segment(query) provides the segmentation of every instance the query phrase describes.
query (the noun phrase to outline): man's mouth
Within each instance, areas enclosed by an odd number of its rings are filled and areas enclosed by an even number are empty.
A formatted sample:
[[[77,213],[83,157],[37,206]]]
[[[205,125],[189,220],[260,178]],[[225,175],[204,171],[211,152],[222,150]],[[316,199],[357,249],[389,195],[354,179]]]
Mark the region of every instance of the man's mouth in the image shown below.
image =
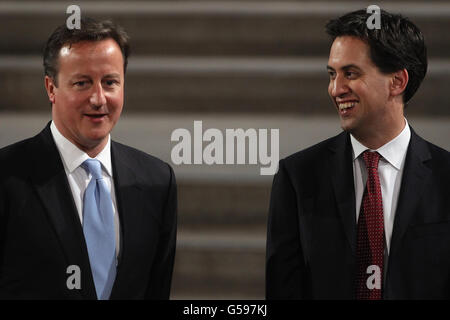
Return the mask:
[[[355,106],[358,102],[359,101],[354,100],[353,101],[337,102],[338,110],[339,108],[339,113],[342,115],[347,115]]]
[[[92,118],[101,118],[105,116],[107,116],[107,114],[86,114],[84,115]]]
[[[100,123],[109,115],[107,114],[84,114],[88,119],[95,123]]]

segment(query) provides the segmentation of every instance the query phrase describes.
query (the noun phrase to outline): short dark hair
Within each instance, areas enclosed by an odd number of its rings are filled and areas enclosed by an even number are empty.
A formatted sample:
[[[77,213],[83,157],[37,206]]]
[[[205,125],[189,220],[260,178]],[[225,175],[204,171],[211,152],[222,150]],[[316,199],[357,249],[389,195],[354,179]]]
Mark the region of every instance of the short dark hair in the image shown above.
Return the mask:
[[[371,14],[366,12],[366,10],[358,10],[329,21],[326,26],[326,33],[331,36],[333,42],[337,37],[346,36],[353,36],[359,38],[368,44],[370,48],[370,58],[382,73],[391,73],[404,69],[408,70],[409,80],[403,96],[403,101],[406,105],[416,92],[425,76],[427,71],[427,51],[423,36],[419,28],[408,19],[398,14],[392,14],[384,10],[380,10],[381,16],[381,29],[369,29],[366,23]]]
[[[56,87],[57,85],[58,63],[58,57],[60,49],[66,45],[71,45],[83,41],[99,41],[107,39],[112,39],[116,41],[122,52],[124,63],[124,72],[126,72],[129,52],[130,50],[128,41],[129,37],[122,27],[115,25],[111,20],[98,21],[92,18],[84,17],[80,21],[80,29],[69,29],[65,24],[58,26],[48,39],[44,49],[43,60],[44,70],[45,74],[54,80]]]

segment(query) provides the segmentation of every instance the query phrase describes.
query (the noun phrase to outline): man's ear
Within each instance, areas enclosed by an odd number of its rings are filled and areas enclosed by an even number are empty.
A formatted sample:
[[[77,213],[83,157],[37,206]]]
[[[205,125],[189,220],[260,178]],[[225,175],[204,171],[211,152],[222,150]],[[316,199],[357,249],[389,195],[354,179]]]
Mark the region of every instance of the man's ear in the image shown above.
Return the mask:
[[[52,105],[55,103],[55,90],[57,87],[55,83],[54,79],[46,75],[45,78],[45,87],[50,101]]]
[[[408,71],[405,69],[403,69],[394,73],[393,74],[393,75],[390,86],[391,96],[397,96],[402,94],[405,90],[408,83],[409,79]]]

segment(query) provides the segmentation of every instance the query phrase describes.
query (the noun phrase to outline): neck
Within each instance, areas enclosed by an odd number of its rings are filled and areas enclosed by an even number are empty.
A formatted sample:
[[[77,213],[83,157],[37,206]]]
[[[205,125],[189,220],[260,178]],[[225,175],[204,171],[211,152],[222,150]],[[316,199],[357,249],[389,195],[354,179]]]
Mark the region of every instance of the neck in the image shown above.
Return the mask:
[[[368,148],[375,150],[379,148],[387,143],[392,140],[399,135],[404,128],[406,124],[404,117],[402,117],[394,121],[384,122],[384,126],[378,126],[372,130],[368,130],[364,132],[352,132],[352,135],[362,144]]]
[[[79,149],[86,153],[89,157],[94,158],[104,149],[109,139],[109,135],[99,140],[92,141],[79,141],[72,136],[66,131],[64,127],[60,127],[55,119],[53,120],[58,131],[63,136]]]
[[[107,136],[102,142],[92,147],[85,147],[76,144],[78,148],[79,148],[87,154],[90,156],[88,157],[94,158],[103,150],[107,143],[108,139]]]

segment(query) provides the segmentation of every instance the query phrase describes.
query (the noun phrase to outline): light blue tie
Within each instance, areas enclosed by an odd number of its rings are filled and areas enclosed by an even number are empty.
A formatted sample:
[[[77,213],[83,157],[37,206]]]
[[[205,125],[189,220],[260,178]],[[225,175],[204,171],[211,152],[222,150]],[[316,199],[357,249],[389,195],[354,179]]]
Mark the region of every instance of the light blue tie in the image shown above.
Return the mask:
[[[110,193],[102,176],[101,163],[97,160],[93,159],[89,159],[83,162],[82,167],[93,176],[87,187],[84,195],[83,218],[83,230],[88,251],[89,258],[98,300],[104,300],[109,299],[116,274],[115,247],[115,238],[113,212],[112,202]]]

